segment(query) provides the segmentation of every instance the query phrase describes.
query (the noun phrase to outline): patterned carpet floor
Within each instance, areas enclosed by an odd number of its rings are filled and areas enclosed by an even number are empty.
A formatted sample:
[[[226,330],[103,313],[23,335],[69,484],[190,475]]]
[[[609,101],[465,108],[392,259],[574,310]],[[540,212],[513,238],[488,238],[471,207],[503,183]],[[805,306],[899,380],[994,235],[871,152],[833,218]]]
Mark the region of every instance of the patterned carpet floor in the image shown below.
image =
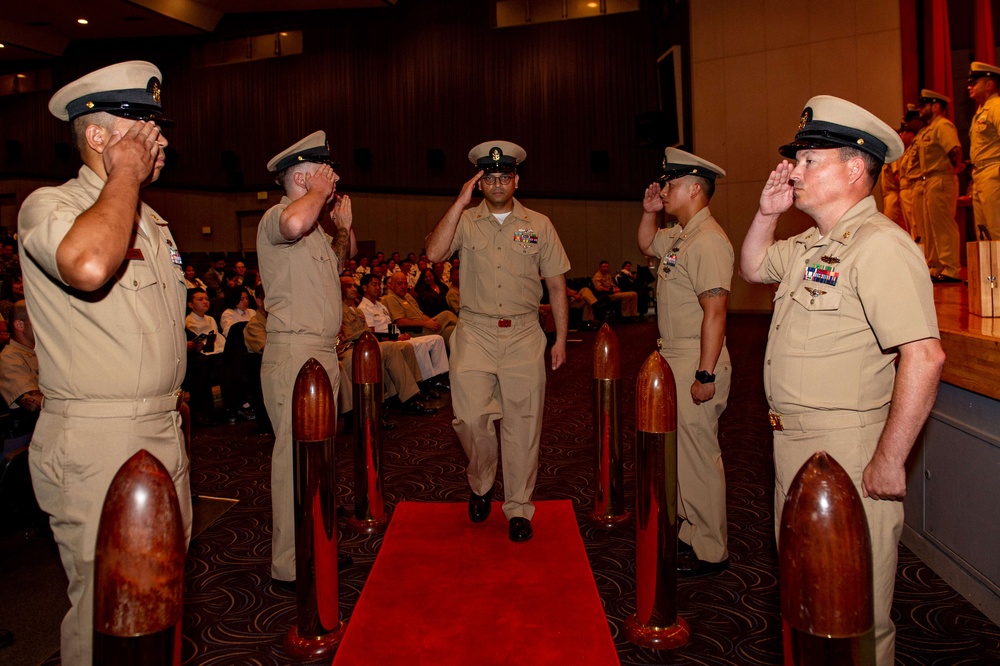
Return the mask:
[[[671,653],[635,648],[625,639],[624,620],[635,611],[634,528],[630,522],[613,533],[591,528],[584,521],[592,503],[594,459],[592,439],[592,333],[571,333],[567,367],[549,373],[536,500],[571,499],[622,664],[686,664],[727,665],[780,664],[782,660],[776,553],[773,528],[773,477],[770,436],[762,385],[762,360],[769,318],[758,315],[730,315],[728,337],[734,372],[730,403],[721,423],[721,441],[727,474],[731,568],[722,574],[679,583],[678,604],[693,633],[690,644]],[[269,472],[272,437],[255,434],[252,423],[195,430],[193,442],[193,488],[207,495],[239,501],[191,543],[187,565],[183,653],[184,663],[204,665],[265,665],[290,663],[281,650],[282,637],[295,620],[294,594],[272,586],[269,578],[270,528]],[[893,616],[898,628],[897,659],[898,664],[1000,664],[1000,630],[902,546]],[[446,396],[437,415],[410,417],[389,410],[388,414],[400,427],[383,435],[385,500],[390,510],[399,500],[466,502],[465,457],[450,425],[451,413]],[[655,323],[615,325],[622,349],[623,439],[626,450],[626,507],[635,506],[634,469],[635,373],[655,346]],[[354,563],[341,574],[340,597],[342,614],[348,620],[381,545],[381,537],[352,535],[341,530],[341,551],[352,555]],[[353,458],[351,437],[342,435],[337,441],[338,504],[346,507],[352,502]],[[499,481],[494,498],[503,497]]]

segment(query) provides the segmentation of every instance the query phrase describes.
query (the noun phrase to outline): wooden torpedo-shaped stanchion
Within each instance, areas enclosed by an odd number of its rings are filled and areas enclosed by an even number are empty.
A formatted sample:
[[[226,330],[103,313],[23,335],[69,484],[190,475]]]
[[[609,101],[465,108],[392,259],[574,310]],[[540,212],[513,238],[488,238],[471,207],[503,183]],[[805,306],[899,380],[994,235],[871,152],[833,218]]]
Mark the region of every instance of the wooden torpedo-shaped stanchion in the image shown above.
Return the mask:
[[[620,356],[618,339],[608,324],[603,324],[597,334],[594,347],[593,369],[594,401],[594,435],[596,456],[593,510],[587,518],[594,527],[611,529],[628,520],[631,516],[625,508],[624,495],[624,462],[623,458],[621,414],[622,405]]]
[[[355,463],[354,512],[347,525],[351,532],[369,534],[384,532],[389,522],[383,499],[383,479],[381,459],[381,416],[383,392],[383,371],[379,344],[372,332],[365,332],[355,343],[352,362],[355,447]]]

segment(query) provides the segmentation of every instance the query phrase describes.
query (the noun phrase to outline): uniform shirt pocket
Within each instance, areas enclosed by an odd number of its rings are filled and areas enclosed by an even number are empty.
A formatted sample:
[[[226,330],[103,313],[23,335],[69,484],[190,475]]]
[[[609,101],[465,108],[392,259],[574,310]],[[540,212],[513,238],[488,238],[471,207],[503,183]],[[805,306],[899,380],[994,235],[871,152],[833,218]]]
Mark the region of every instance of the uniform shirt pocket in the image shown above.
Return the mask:
[[[106,321],[113,321],[118,329],[128,333],[139,334],[152,333],[160,330],[163,323],[162,296],[155,288],[158,284],[157,277],[144,260],[129,260],[126,270],[117,281],[118,291],[126,307],[120,308],[115,307],[113,298],[103,298],[100,302],[106,306]]]
[[[508,255],[512,273],[519,276],[526,277],[538,277],[539,273],[538,262],[538,258],[539,248],[538,243],[527,242],[515,239],[510,241],[508,248]]]
[[[827,285],[807,286],[803,284],[791,291],[791,299],[796,303],[792,306],[797,312],[795,319],[797,323],[788,333],[790,342],[801,348],[809,350],[828,350],[836,347],[841,322],[843,318],[840,309],[842,301],[842,293],[831,288]]]

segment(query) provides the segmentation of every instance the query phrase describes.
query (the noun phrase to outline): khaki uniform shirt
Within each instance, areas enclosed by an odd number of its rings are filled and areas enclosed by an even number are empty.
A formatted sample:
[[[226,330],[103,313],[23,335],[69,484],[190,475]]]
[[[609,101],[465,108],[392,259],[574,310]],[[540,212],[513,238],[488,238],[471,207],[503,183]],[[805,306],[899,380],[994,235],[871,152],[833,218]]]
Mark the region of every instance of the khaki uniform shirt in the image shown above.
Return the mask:
[[[496,317],[536,313],[542,296],[542,286],[539,278],[565,274],[570,268],[570,263],[551,221],[545,215],[525,208],[514,198],[512,211],[501,225],[489,211],[485,201],[475,208],[464,210],[459,221],[450,252],[460,251],[461,310]]]
[[[912,182],[920,178],[921,169],[915,140],[904,152],[903,156],[893,164],[898,164],[900,187],[905,188],[911,187]]]
[[[266,212],[258,228],[257,247],[260,270],[266,293],[265,306],[268,313],[267,330],[269,334],[295,334],[301,336],[314,336],[332,344],[339,333],[342,315],[338,260],[332,246],[332,239],[318,224],[309,232],[296,241],[288,241],[281,236],[279,228],[280,214],[292,201],[284,196],[280,202]]]
[[[261,354],[266,344],[266,333],[267,317],[260,310],[256,310],[253,317],[244,329],[244,340],[247,350],[252,353]]]
[[[402,299],[390,290],[380,300],[387,308],[393,321],[403,318],[417,320],[426,319],[427,317],[420,309],[418,303],[411,294],[407,293]]]
[[[782,414],[797,414],[814,410],[840,410],[867,411],[881,408],[890,403],[895,373],[893,348],[909,342],[939,337],[930,278],[921,251],[901,228],[879,213],[871,195],[850,209],[827,236],[820,239],[817,227],[770,246],[758,275],[764,283],[779,283],[765,358],[765,392],[771,408]]]
[[[186,370],[186,341],[184,330],[186,291],[180,256],[166,223],[148,206],[143,203],[126,258],[118,272],[103,288],[86,295],[69,288],[60,277],[56,259],[57,249],[79,214],[94,205],[105,183],[88,166],[82,166],[77,177],[58,187],[46,187],[35,191],[25,200],[19,215],[19,235],[27,305],[35,333],[41,390],[48,399],[101,399],[130,400],[166,395],[178,391]]]
[[[730,291],[734,261],[734,251],[724,231],[712,216],[709,208],[705,207],[691,218],[685,228],[678,224],[671,228],[659,230],[655,235],[650,249],[660,259],[656,284],[658,325],[664,349],[684,340],[700,340],[704,312],[697,296],[709,290],[720,288]]]
[[[356,341],[364,333],[370,330],[366,322],[365,316],[355,307],[344,304],[343,309],[343,317],[340,338],[345,341]]]
[[[950,175],[955,174],[954,167],[948,157],[948,153],[960,144],[956,127],[951,121],[942,116],[938,116],[922,129],[914,139],[922,176],[942,173]]]
[[[593,276],[592,281],[596,289],[605,294],[609,294],[613,292],[614,283],[610,274],[605,275],[599,271]]]
[[[38,360],[34,349],[25,346],[12,339],[0,353],[0,395],[9,407],[13,407],[17,399],[28,392],[39,390],[38,377]]]
[[[975,115],[970,126],[970,158],[974,166],[979,166],[985,162],[993,162],[1000,161],[1000,95],[994,94],[980,108]]]

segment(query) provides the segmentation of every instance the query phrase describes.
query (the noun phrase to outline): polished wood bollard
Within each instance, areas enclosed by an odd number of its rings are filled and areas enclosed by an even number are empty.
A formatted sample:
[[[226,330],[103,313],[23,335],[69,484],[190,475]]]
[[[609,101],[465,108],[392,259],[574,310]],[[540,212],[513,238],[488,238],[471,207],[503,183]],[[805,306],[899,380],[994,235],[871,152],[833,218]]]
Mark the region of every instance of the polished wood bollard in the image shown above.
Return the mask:
[[[677,576],[677,410],[675,382],[670,367],[657,351],[649,356],[640,369],[637,382],[636,469],[636,613],[626,619],[626,632],[629,641],[642,647],[657,649],[672,649],[685,645],[691,636],[688,623],[678,615],[676,598]]]
[[[867,521],[861,499],[848,473],[826,452],[818,452],[807,461],[793,479],[782,513],[779,537],[781,608],[785,629],[785,664],[799,666],[875,666],[872,551]]]
[[[97,666],[167,666],[180,663],[181,623],[183,612],[183,574],[186,555],[185,537],[177,494],[171,477],[162,464],[146,450],[140,450],[121,466],[108,489],[98,526],[94,566],[94,600],[93,663]]]
[[[382,489],[383,479],[381,459],[381,427],[383,388],[383,371],[379,344],[372,332],[365,332],[355,343],[352,362],[355,447],[355,463],[354,514],[349,518],[347,526],[352,532],[367,534],[384,532],[389,522],[385,509]]]
[[[597,334],[594,347],[594,437],[596,446],[595,491],[593,509],[587,519],[593,526],[605,529],[612,529],[631,518],[624,501],[624,467],[621,425],[621,412],[622,406],[620,357],[618,339],[608,324],[603,324]]]
[[[310,358],[301,368],[294,386],[292,403],[293,455],[295,482],[296,576],[297,622],[286,635],[284,646],[287,655],[300,660],[332,657],[343,637],[347,624],[340,620],[337,562],[338,555],[335,485],[335,468],[336,398],[326,370],[316,359]]]

